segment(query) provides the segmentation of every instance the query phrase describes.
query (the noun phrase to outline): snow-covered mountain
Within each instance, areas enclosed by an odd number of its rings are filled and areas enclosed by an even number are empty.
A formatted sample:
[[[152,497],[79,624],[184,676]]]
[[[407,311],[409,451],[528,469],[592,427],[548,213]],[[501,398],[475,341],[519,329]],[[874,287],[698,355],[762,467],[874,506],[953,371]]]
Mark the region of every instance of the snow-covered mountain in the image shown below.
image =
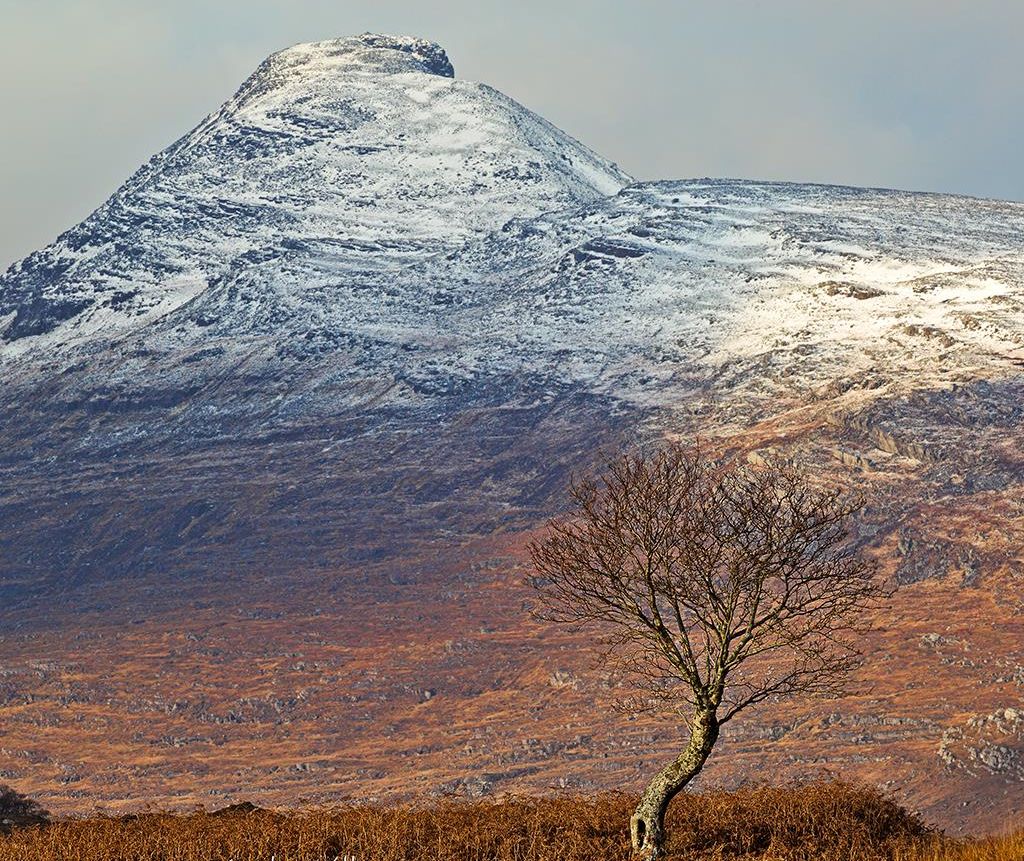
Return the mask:
[[[201,325],[222,317],[225,302],[249,332],[271,331],[300,307],[308,314],[345,308],[358,320],[365,312],[359,294],[404,268],[500,228],[506,221],[596,200],[619,190],[630,178],[545,121],[488,86],[457,80],[442,48],[420,40],[365,36],[296,46],[270,56],[221,109],[143,167],[96,212],[44,250],[15,265],[0,282],[0,312],[8,355],[94,337],[107,340],[167,317],[187,305]]]
[[[487,86],[459,80],[440,46],[416,39],[366,35],[293,47],[268,58],[224,106],[142,168],[93,215],[0,276],[0,601],[7,619],[23,627],[70,631],[84,612],[115,622],[163,608],[238,606],[239,582],[283,605],[340,580],[359,585],[345,610],[369,620],[395,599],[460,626],[452,596],[452,548],[535,526],[559,504],[566,471],[590,460],[597,448],[668,432],[724,435],[741,452],[781,449],[828,475],[871,491],[861,538],[901,580],[948,591],[939,605],[949,627],[978,611],[962,591],[986,584],[995,641],[1011,641],[1003,588],[1023,571],[1024,513],[1019,506],[1024,470],[1024,204],[882,190],[710,179],[640,183],[530,111]],[[971,757],[939,739],[960,725],[948,714],[946,724],[906,724],[916,768],[958,768]],[[984,676],[981,666],[1003,666],[1010,680],[1019,657],[1004,651],[977,665],[989,715],[1018,693]]]
[[[360,355],[376,369],[445,390],[490,372],[541,375],[624,399],[669,406],[692,386],[692,373],[747,375],[749,365],[762,370],[757,383],[815,388],[826,382],[873,374],[873,387],[892,380],[887,368],[988,365],[1021,356],[1022,206],[954,197],[831,187],[716,181],[632,184],[628,175],[490,87],[457,80],[442,48],[420,40],[365,36],[293,47],[269,57],[222,108],[142,168],[95,213],[48,247],[12,267],[0,280],[2,355],[52,358],[89,344],[94,352],[127,341],[188,354],[216,343],[269,338],[276,353]]]
[[[893,368],[931,374],[1021,360],[1024,209],[1021,205],[943,196],[833,187],[702,180],[635,184],[626,174],[489,86],[458,81],[442,48],[421,40],[368,35],[293,47],[269,57],[222,108],[142,168],[93,215],[0,278],[1,356],[51,359],[89,345],[92,353],[130,343],[189,357],[216,344],[225,350],[262,338],[276,355],[336,355],[442,391],[465,386],[478,374],[513,373],[581,385],[615,398],[670,407],[693,386],[693,375],[740,383],[756,368],[758,386],[815,389],[826,383],[870,377],[872,389],[894,381]]]

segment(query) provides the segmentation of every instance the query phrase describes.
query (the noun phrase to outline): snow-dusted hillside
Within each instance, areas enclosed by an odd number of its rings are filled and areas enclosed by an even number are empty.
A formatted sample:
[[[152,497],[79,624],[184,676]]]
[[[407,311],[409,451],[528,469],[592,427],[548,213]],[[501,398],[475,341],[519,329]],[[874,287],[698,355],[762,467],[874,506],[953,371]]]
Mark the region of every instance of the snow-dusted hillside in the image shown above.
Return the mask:
[[[807,397],[828,384],[874,389],[903,381],[914,387],[1024,361],[1024,205],[882,190],[715,180],[637,184],[593,205],[519,221],[466,249],[457,260],[467,272],[490,271],[489,279],[458,296],[466,305],[453,329],[488,344],[504,339],[506,353],[553,374],[561,363],[590,387],[607,394],[671,408],[699,381],[734,393],[752,388]]]

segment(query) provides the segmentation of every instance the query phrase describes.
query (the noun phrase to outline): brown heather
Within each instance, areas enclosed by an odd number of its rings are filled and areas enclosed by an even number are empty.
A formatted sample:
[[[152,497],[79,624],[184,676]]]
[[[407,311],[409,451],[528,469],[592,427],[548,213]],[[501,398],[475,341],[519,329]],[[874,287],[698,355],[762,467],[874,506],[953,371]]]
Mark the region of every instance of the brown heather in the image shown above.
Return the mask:
[[[492,801],[446,801],[420,806],[355,806],[303,812],[161,813],[69,820],[0,837],[0,861],[300,861],[330,861],[337,857],[373,861],[626,861],[630,858],[627,825],[636,797],[610,794],[590,797],[514,798]],[[775,861],[1021,861],[1024,857],[1024,833],[985,840],[952,840],[930,830],[916,817],[879,792],[838,781],[783,788],[760,787],[679,795],[670,809],[668,859],[771,859]]]

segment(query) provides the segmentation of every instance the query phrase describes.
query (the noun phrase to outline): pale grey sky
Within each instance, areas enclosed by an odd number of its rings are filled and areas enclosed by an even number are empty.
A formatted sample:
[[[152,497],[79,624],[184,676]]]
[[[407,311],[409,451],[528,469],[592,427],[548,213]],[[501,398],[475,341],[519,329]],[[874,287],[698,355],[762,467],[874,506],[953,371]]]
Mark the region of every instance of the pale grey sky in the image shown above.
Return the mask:
[[[0,0],[3,39],[0,61],[0,268],[49,241],[92,211],[148,157],[176,139],[222,102],[267,54],[290,44],[370,31],[420,35],[445,46],[460,77],[487,82],[524,103],[641,179],[725,176],[872,185],[1024,199],[1024,3],[1014,0],[670,0],[449,0],[165,0]]]

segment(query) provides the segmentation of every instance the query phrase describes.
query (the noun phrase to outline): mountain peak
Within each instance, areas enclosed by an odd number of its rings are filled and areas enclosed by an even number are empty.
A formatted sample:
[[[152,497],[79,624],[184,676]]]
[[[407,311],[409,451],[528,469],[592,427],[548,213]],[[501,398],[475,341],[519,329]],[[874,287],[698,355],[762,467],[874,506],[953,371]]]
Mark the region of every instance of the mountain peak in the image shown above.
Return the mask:
[[[633,180],[619,169],[511,99],[484,85],[457,79],[443,48],[419,38],[366,35],[296,45],[268,57],[225,104],[144,166],[91,217],[0,277],[0,352],[34,350],[41,335],[62,341],[110,337],[115,329],[163,319],[174,309],[196,308],[239,278],[256,278],[269,260],[334,261],[314,275],[336,284],[339,259],[358,272],[402,269],[487,235],[511,220],[596,202]],[[202,318],[226,320],[244,304],[230,301]],[[274,305],[279,300],[272,280],[253,300]],[[77,330],[73,338],[55,331],[65,327]],[[314,295],[303,288],[293,293],[298,298]]]
[[[406,72],[423,72],[454,79],[454,69],[444,49],[435,42],[415,37],[365,33],[361,35],[314,42],[297,44],[272,55],[267,62],[277,69],[297,70],[302,68],[349,67],[377,73],[392,74]]]

